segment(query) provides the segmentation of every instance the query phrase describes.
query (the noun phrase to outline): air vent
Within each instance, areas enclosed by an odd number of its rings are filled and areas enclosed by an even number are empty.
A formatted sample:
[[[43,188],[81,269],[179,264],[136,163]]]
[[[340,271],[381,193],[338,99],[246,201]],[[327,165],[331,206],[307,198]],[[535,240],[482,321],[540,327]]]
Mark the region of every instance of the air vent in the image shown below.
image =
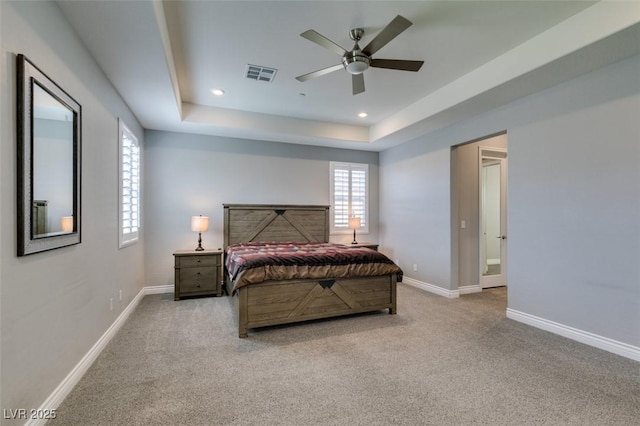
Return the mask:
[[[246,72],[246,77],[253,80],[260,81],[268,82],[272,82],[277,72],[277,69],[269,68],[261,66],[254,65],[248,64]]]

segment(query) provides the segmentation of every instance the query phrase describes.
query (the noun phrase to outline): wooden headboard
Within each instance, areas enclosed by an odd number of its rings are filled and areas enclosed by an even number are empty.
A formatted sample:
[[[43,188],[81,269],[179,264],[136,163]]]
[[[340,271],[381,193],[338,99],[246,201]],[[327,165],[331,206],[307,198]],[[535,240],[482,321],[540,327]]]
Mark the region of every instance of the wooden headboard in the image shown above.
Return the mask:
[[[238,204],[224,204],[224,248],[229,245],[243,242],[278,241],[282,242],[292,241],[329,242],[329,206],[311,205],[260,205]]]

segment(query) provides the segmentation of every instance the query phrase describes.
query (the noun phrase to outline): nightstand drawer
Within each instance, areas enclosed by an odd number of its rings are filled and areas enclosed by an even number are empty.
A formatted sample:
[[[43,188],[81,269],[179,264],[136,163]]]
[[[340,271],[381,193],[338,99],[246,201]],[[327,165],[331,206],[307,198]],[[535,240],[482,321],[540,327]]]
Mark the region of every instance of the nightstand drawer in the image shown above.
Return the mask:
[[[179,276],[180,293],[196,292],[203,291],[217,291],[217,267],[193,267],[191,268],[184,268],[180,269]]]
[[[219,266],[220,256],[216,255],[195,255],[193,256],[181,256],[176,258],[176,267],[188,268],[191,267],[203,267],[210,266],[208,267]]]

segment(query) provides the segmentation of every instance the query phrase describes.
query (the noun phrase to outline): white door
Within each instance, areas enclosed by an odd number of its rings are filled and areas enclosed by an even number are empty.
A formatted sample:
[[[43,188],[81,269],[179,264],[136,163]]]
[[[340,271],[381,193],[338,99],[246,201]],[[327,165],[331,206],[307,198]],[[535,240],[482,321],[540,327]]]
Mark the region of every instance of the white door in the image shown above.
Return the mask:
[[[480,282],[482,288],[496,287],[507,285],[506,250],[507,241],[506,228],[506,217],[507,151],[499,148],[479,147],[479,198],[480,204],[479,208],[480,214]]]

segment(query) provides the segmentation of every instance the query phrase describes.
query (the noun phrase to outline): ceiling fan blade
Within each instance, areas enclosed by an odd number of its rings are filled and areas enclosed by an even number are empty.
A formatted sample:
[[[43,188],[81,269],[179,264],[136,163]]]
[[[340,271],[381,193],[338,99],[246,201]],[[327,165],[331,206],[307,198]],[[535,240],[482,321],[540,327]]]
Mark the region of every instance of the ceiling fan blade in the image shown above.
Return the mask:
[[[326,68],[318,70],[305,74],[295,77],[298,81],[302,82],[336,71],[340,69],[344,69],[344,66],[341,64],[337,64]]]
[[[352,85],[353,95],[356,95],[365,91],[364,75],[365,74],[362,73],[358,74],[353,74],[352,77]]]
[[[381,59],[372,59],[370,63],[371,67],[391,69],[397,70],[410,71],[417,72],[421,67],[424,63],[424,61],[403,60]]]
[[[405,30],[413,24],[410,21],[400,15],[398,15],[362,50],[366,55],[371,56]]]
[[[303,37],[313,42],[334,52],[340,55],[344,55],[347,51],[343,48],[319,33],[314,30],[308,30],[300,34]]]

